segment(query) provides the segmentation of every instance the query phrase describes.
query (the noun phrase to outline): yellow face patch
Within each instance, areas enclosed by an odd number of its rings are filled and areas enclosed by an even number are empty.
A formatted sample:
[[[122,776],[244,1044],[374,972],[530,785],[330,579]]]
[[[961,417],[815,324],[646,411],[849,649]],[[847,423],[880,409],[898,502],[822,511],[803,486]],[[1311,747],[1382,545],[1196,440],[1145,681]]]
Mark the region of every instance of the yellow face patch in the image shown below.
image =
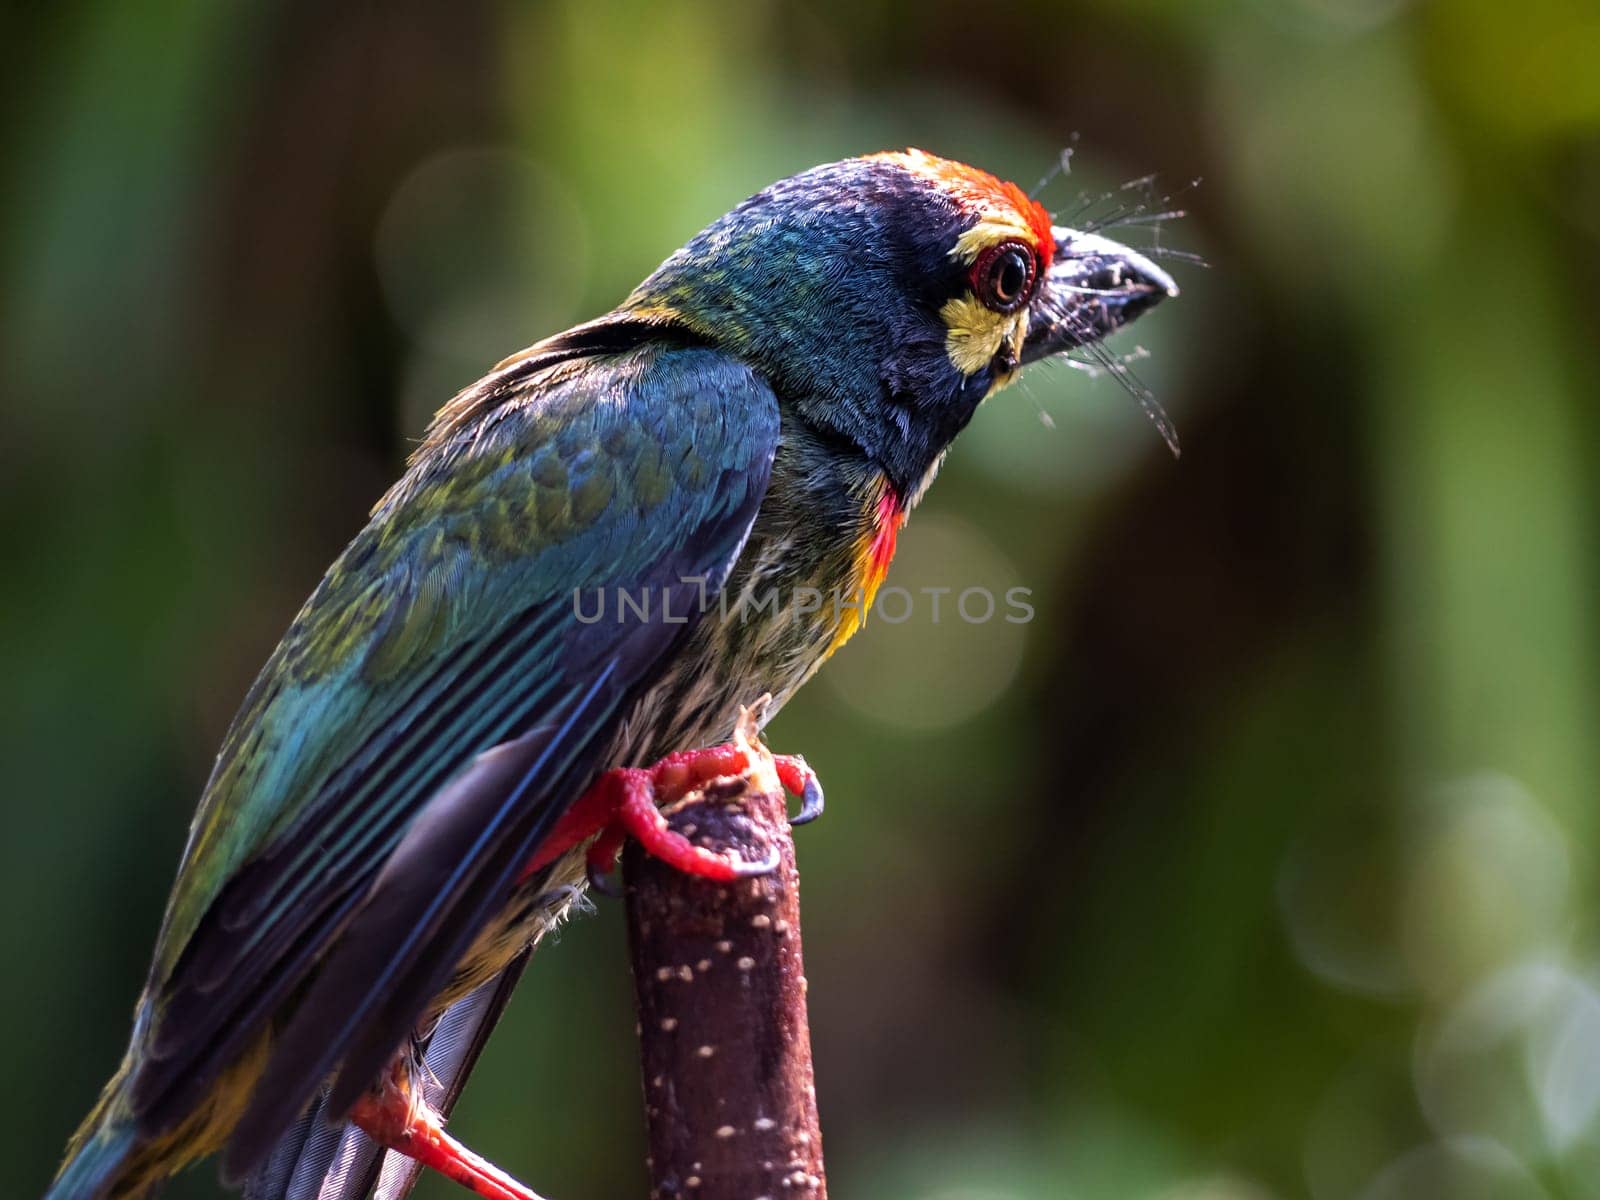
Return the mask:
[[[1008,340],[1015,355],[1019,357],[1028,326],[1027,307],[1008,314],[998,313],[985,306],[970,290],[946,303],[939,312],[947,328],[945,347],[951,361],[963,374],[972,375],[987,366]]]

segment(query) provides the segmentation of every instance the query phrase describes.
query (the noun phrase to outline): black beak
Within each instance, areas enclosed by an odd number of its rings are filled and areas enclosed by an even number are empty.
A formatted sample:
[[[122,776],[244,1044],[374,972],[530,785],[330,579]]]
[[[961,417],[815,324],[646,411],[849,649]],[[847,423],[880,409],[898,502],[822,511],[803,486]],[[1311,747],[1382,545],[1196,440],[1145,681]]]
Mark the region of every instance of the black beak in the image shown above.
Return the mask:
[[[1148,259],[1129,248],[1101,236],[1055,226],[1056,250],[1054,260],[1032,307],[1021,362],[1025,364],[1102,340],[1169,296],[1179,295],[1174,280]]]

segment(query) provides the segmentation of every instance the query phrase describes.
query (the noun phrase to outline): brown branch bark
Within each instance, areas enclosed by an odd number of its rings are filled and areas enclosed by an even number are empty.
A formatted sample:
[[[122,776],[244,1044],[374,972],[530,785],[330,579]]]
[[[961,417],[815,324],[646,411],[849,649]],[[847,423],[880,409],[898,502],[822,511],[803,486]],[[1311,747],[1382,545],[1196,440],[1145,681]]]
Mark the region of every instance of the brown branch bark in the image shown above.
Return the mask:
[[[651,1200],[827,1200],[807,1017],[796,867],[783,793],[763,752],[751,773],[731,787],[688,797],[667,814],[674,829],[714,849],[736,848],[747,861],[758,861],[777,847],[781,865],[769,875],[721,885],[691,877],[630,847],[624,861],[627,918],[636,990],[650,1156]]]

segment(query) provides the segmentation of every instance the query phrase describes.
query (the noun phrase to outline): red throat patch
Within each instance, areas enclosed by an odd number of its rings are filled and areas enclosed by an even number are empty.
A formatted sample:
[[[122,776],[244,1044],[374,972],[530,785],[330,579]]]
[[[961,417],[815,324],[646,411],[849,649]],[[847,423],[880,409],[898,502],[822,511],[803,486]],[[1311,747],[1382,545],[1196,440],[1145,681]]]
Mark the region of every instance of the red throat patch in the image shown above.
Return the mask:
[[[1055,243],[1050,213],[1014,183],[1001,180],[988,172],[966,164],[938,157],[918,149],[912,148],[898,152],[884,152],[871,157],[895,163],[914,175],[942,188],[964,208],[976,215],[1008,210],[1015,213],[1029,228],[1035,239],[1035,248],[1045,264],[1053,260]]]
[[[898,533],[905,520],[905,513],[892,488],[887,488],[878,503],[878,525],[868,551],[869,587],[874,589],[886,575],[895,552]]]
[[[839,623],[824,658],[837,650],[860,628],[887,573],[896,548],[898,534],[906,519],[905,508],[885,478],[881,491],[873,507],[875,522],[857,543],[855,565],[855,595],[839,608]]]

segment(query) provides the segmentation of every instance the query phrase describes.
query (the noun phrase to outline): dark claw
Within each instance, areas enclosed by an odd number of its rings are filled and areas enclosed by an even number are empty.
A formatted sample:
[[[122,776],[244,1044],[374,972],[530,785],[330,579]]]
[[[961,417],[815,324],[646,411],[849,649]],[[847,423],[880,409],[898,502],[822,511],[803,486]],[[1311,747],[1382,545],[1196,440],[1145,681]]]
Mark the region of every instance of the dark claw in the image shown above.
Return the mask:
[[[812,773],[808,778],[801,797],[801,808],[798,814],[790,818],[789,823],[792,827],[804,825],[820,817],[824,811],[824,794],[818,778]]]
[[[621,898],[623,894],[623,889],[620,882],[620,876],[615,879],[610,875],[602,871],[594,863],[588,863],[585,870],[589,887],[603,895],[615,899]]]
[[[740,860],[735,864],[734,869],[735,876],[739,878],[746,878],[764,876],[772,873],[779,867],[781,860],[779,852],[776,848],[769,848],[766,855],[762,860],[754,862]]]

